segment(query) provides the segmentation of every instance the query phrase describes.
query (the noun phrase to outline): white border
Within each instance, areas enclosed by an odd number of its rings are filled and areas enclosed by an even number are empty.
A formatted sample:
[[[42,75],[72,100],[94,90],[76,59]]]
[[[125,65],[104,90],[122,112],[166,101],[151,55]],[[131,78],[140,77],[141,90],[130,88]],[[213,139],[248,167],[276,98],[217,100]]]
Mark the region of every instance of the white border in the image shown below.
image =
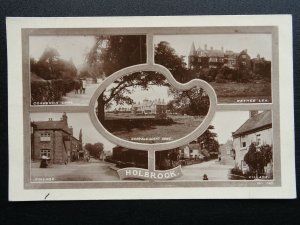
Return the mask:
[[[8,101],[9,145],[9,201],[43,200],[48,195],[47,200],[126,199],[182,199],[251,198],[296,198],[294,142],[293,79],[292,38],[292,17],[288,15],[256,15],[252,16],[212,16],[160,17],[121,17],[45,18],[7,18],[8,77]],[[21,28],[86,28],[90,28],[139,27],[195,27],[218,26],[277,26],[279,33],[279,59],[280,115],[281,183],[281,187],[220,187],[174,188],[153,188],[87,189],[62,189],[24,190],[24,182],[23,133],[23,107],[22,74],[22,63]]]

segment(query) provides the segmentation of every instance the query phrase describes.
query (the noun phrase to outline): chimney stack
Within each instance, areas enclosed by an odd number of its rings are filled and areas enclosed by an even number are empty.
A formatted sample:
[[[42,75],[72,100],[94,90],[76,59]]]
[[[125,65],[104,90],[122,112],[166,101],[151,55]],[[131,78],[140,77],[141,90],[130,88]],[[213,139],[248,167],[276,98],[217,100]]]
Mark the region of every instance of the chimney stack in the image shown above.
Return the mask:
[[[64,112],[62,117],[62,121],[66,122],[67,124],[67,118],[68,118],[66,114],[66,112]]]
[[[72,126],[69,126],[69,132],[73,137],[73,130]]]
[[[210,50],[213,50],[213,47],[211,45]]]
[[[205,49],[206,51],[207,49],[207,45],[206,43],[204,47]]]
[[[258,114],[258,110],[252,110],[250,111],[249,112],[249,118],[251,118],[257,115]]]

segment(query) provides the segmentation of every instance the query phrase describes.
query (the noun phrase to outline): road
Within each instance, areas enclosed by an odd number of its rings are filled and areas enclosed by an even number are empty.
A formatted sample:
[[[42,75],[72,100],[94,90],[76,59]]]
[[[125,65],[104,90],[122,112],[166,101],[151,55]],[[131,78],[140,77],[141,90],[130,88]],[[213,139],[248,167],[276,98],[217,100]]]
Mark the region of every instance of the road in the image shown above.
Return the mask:
[[[75,94],[75,93],[74,89],[73,91],[66,94],[66,96],[64,96],[63,95],[62,100],[65,104],[66,105],[88,105],[90,100],[92,96],[96,90],[100,85],[102,81],[98,80],[96,84],[87,84],[85,92],[85,94]]]
[[[113,164],[94,159],[91,159],[90,162],[73,162],[66,165],[62,165],[54,164],[47,168],[39,168],[39,163],[32,163],[31,170],[31,175],[32,181],[41,181],[41,179],[52,179],[52,181],[115,181],[120,179],[116,171],[110,168]],[[209,180],[228,180],[228,172],[232,167],[232,165],[221,165],[214,160],[205,162],[199,164],[195,164],[182,167],[183,175],[175,180],[194,180],[192,181],[202,180],[204,174],[207,175]]]
[[[183,175],[175,180],[201,180],[203,179],[203,175],[206,174],[207,175],[209,180],[228,180],[228,173],[230,168],[231,170],[232,166],[233,165],[224,165],[218,164],[220,163],[215,160],[211,160],[211,161],[186,166],[182,167],[182,171]]]
[[[111,164],[99,160],[91,159],[90,162],[73,162],[66,165],[60,165],[56,164],[51,166],[47,168],[39,168],[39,163],[33,163],[31,167],[31,177],[33,182],[38,181],[42,179],[51,179],[55,181],[114,181],[119,179],[117,172],[109,168]]]

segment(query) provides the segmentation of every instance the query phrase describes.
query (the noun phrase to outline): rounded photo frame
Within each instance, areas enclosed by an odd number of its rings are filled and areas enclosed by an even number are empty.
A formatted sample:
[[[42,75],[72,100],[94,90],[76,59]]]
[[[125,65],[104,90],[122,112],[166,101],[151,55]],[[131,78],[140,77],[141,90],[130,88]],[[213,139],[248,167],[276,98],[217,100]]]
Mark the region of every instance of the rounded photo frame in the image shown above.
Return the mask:
[[[215,113],[217,105],[217,97],[215,92],[213,88],[206,82],[202,80],[198,79],[194,79],[188,82],[183,84],[176,81],[170,71],[165,67],[161,65],[157,64],[150,65],[146,64],[142,64],[125,68],[118,71],[114,73],[106,79],[103,82],[96,90],[93,95],[90,101],[89,106],[89,115],[92,123],[95,127],[97,131],[110,141],[115,144],[131,149],[140,150],[153,150],[155,151],[173,149],[179,147],[189,142],[194,140],[198,137],[205,132],[205,131],[209,126],[212,119]],[[174,88],[178,90],[189,90],[193,88],[202,88],[206,93],[208,95],[210,104],[208,112],[201,124],[194,130],[188,134],[179,139],[168,142],[148,144],[129,141],[118,137],[108,131],[100,122],[97,117],[95,109],[96,102],[100,95],[104,92],[106,88],[116,80],[124,76],[141,71],[150,71],[157,72],[165,76],[170,85]]]

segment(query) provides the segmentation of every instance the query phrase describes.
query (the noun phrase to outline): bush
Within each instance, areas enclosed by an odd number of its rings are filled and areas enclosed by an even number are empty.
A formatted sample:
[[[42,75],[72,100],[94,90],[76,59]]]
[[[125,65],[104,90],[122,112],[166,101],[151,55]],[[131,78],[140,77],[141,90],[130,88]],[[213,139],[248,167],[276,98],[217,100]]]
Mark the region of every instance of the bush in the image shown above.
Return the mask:
[[[60,101],[63,94],[64,89],[63,85],[62,80],[53,80],[51,81],[32,81],[31,84],[31,103],[38,102],[53,102]]]

